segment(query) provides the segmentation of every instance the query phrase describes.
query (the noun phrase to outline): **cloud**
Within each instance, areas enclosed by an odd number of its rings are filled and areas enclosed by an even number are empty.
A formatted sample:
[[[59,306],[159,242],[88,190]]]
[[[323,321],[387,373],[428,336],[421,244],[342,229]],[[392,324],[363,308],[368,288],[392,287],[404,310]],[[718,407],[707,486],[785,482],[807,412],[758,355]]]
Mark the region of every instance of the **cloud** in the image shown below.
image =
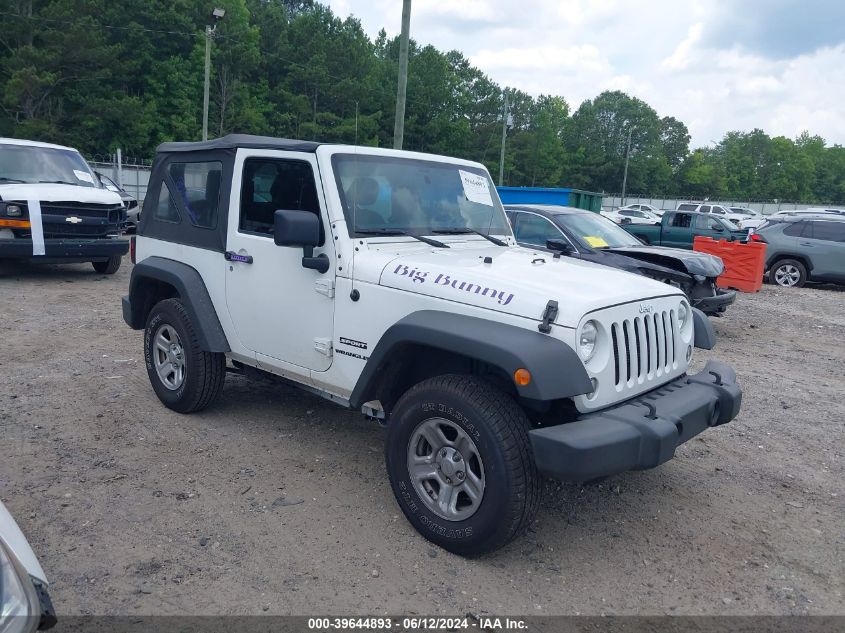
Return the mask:
[[[518,2],[507,0],[470,0],[449,3],[442,0],[413,0],[411,27],[413,38],[422,45],[431,44],[442,50],[459,50],[500,85],[517,88],[533,95],[554,94],[563,96],[572,108],[606,90],[620,89],[649,103],[662,116],[673,116],[688,124],[694,146],[709,144],[729,131],[762,128],[770,134],[794,136],[806,129],[824,136],[828,141],[845,144],[845,119],[842,115],[845,88],[845,0],[651,0],[642,3],[625,0],[537,0]],[[335,0],[338,9],[349,7],[372,37],[384,26],[391,36],[400,30],[401,4],[395,0]]]
[[[774,59],[788,59],[841,43],[845,37],[845,2],[841,0],[745,0],[741,2],[722,2],[715,6],[704,37],[715,48],[737,46],[751,53]]]

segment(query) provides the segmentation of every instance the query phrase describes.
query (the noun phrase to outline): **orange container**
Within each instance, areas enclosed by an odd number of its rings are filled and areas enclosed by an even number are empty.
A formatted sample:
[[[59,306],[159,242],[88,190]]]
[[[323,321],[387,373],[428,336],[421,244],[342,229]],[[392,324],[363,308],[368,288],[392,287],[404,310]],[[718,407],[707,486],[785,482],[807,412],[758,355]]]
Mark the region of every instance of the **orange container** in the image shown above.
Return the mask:
[[[693,250],[710,254],[720,257],[725,265],[725,271],[717,280],[717,286],[721,288],[732,288],[744,292],[758,292],[762,287],[765,264],[766,243],[760,242],[730,242],[723,239],[718,241],[708,237],[700,236],[694,236]]]

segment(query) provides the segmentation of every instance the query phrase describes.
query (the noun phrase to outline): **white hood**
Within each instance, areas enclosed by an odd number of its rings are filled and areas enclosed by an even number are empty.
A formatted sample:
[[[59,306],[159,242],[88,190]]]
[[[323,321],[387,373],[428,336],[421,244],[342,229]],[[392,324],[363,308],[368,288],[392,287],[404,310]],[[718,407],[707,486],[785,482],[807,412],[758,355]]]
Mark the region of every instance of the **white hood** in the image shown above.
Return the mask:
[[[552,254],[519,247],[505,248],[478,242],[450,243],[451,249],[431,248],[423,245],[395,244],[370,244],[368,250],[356,260],[356,276],[371,267],[363,261],[369,258],[381,270],[378,281],[381,285],[507,313],[540,321],[549,299],[560,304],[556,324],[575,328],[585,314],[601,308],[662,296],[681,295],[679,290],[644,277],[568,257],[554,258]],[[485,263],[485,257],[492,258],[492,263]]]
[[[17,201],[38,200],[44,202],[76,202],[92,204],[105,204],[110,205],[121,204],[121,199],[118,194],[107,190],[93,187],[59,184],[11,183],[13,184],[0,184],[0,198],[4,201]]]

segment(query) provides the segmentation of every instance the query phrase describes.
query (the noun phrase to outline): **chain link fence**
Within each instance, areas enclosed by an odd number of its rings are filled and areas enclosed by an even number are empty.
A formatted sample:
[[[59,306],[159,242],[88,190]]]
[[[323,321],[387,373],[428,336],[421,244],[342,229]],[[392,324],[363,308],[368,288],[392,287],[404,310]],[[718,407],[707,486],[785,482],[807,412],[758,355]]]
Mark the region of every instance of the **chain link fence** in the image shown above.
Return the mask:
[[[151,160],[122,156],[116,153],[111,155],[93,155],[88,158],[88,162],[93,170],[106,176],[123,188],[126,192],[137,199],[141,206],[146,195],[149,182],[152,162]]]

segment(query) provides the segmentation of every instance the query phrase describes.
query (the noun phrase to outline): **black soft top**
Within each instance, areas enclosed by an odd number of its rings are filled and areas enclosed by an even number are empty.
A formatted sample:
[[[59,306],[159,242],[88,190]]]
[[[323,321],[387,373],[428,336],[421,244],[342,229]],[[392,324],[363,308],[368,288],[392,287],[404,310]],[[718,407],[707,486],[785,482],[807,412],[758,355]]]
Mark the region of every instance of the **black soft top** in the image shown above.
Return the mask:
[[[259,149],[272,149],[313,153],[322,143],[316,142],[243,134],[230,134],[219,138],[198,142],[167,142],[158,146],[156,153],[196,152],[202,151],[229,150],[240,148]]]

